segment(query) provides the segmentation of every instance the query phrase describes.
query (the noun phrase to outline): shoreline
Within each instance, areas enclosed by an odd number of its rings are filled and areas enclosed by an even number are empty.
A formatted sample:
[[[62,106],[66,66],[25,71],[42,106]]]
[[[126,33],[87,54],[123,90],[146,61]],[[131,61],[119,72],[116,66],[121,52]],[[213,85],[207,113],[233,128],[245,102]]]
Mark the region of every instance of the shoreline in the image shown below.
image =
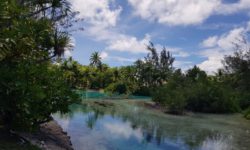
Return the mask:
[[[36,146],[43,150],[73,150],[72,144],[70,138],[67,134],[68,133],[64,132],[60,125],[54,120],[44,123],[40,125],[40,129],[34,133],[17,133],[20,137],[26,140],[31,143],[31,144]]]

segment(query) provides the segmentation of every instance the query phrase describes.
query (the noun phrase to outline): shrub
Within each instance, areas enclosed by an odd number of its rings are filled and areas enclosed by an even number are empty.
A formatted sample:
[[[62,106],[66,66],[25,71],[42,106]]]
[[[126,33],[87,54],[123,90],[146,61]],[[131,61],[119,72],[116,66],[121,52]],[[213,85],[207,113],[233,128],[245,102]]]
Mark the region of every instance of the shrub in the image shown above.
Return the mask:
[[[129,94],[130,93],[129,88],[126,84],[121,82],[116,82],[118,83],[114,83],[110,84],[106,89],[105,87],[105,92],[115,93],[120,94]]]
[[[229,113],[238,112],[240,109],[239,105],[239,101],[234,91],[229,87],[215,81],[203,80],[191,81],[187,79],[185,80],[179,76],[179,78],[175,77],[171,80],[165,85],[161,87],[156,89],[153,93],[153,100],[158,103],[168,108],[170,112],[175,113],[183,113],[184,109],[189,110],[196,112],[217,113]]]
[[[49,120],[51,113],[54,113],[58,111],[63,112],[68,112],[68,106],[76,101],[77,97],[76,96],[66,82],[65,82],[63,74],[60,69],[54,66],[43,65],[30,65],[19,63],[20,64],[11,66],[2,65],[0,68],[0,84],[1,82],[0,91],[0,115],[3,117],[6,127],[10,128],[19,129],[31,129],[35,127],[41,123]]]
[[[250,120],[250,107],[244,112],[244,116],[245,118]]]
[[[244,92],[240,91],[242,92],[237,92],[237,96],[239,100],[239,104],[242,109],[244,110],[250,107],[250,93],[248,92]]]
[[[148,87],[143,86],[139,88],[132,94],[136,95],[145,96],[151,96],[152,92],[152,89]]]
[[[168,86],[164,86],[159,88],[153,93],[152,100],[156,102],[167,108],[169,113],[178,114],[183,114],[186,106],[186,102],[185,93],[180,88],[172,89]]]
[[[186,96],[187,100],[187,109],[193,111],[201,112],[216,113],[228,113],[235,112],[239,111],[239,109],[237,101],[233,94],[232,90],[231,90],[224,86],[221,87],[213,84],[198,83],[193,85],[188,89],[188,95]]]

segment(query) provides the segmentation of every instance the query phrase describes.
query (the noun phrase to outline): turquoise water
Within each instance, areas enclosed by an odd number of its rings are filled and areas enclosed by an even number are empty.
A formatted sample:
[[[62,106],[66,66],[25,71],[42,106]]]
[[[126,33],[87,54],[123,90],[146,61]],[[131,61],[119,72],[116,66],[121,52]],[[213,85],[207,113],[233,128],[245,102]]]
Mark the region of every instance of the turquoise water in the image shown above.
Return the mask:
[[[198,114],[186,116],[179,116],[169,115],[156,111],[144,108],[130,101],[122,100],[117,101],[87,101],[80,105],[71,105],[71,112],[65,115],[55,114],[53,115],[54,119],[58,122],[71,138],[73,146],[76,150],[231,150],[249,150],[250,146],[250,122],[244,119],[239,115],[214,115]]]
[[[85,91],[78,90],[77,92],[80,96],[82,100],[107,100],[114,99],[112,100],[122,99],[126,99],[141,100],[141,99],[146,100],[150,100],[150,97],[142,96],[127,95],[123,95],[113,94],[111,95],[106,93],[93,90],[89,90]]]

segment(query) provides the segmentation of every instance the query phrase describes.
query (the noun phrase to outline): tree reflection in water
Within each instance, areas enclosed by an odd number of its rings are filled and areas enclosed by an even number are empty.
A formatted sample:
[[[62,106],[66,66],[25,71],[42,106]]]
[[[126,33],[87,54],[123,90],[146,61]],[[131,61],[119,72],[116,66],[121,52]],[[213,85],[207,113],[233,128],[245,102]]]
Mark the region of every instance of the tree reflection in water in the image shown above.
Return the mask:
[[[113,118],[113,120],[118,120],[125,125],[130,126],[125,128],[122,124],[116,124],[117,131],[123,134],[127,134],[130,132],[136,132],[132,134],[139,140],[142,145],[152,144],[164,149],[170,145],[177,147],[174,149],[192,149],[211,150],[209,149],[218,150],[230,149],[234,146],[238,146],[237,136],[235,141],[232,135],[235,132],[229,132],[225,127],[225,131],[223,131],[223,126],[220,122],[218,123],[215,122],[211,123],[208,120],[197,117],[181,116],[174,116],[152,111],[138,106],[124,103],[120,102],[115,102],[110,105],[102,105],[99,101],[98,103],[92,102],[86,102],[81,105],[75,105],[71,107],[72,112],[67,115],[69,117],[73,117],[75,113],[82,113],[85,117],[86,125],[92,130],[98,122],[104,120],[106,116]],[[115,132],[114,124],[108,129],[113,130],[110,134]],[[244,149],[244,146],[240,146],[242,147],[238,149]],[[129,135],[125,135],[126,138],[129,138]],[[109,123],[112,125],[113,122]]]

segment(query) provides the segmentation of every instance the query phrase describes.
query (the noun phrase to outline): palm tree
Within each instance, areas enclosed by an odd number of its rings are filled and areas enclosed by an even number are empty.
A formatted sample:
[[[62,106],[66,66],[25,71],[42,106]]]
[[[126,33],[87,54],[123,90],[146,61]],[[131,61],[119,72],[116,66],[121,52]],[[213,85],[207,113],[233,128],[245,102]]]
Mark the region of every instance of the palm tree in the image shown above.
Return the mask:
[[[96,52],[92,53],[92,54],[90,58],[90,65],[96,67],[98,67],[98,69],[101,65],[102,64],[101,59],[99,52]]]

